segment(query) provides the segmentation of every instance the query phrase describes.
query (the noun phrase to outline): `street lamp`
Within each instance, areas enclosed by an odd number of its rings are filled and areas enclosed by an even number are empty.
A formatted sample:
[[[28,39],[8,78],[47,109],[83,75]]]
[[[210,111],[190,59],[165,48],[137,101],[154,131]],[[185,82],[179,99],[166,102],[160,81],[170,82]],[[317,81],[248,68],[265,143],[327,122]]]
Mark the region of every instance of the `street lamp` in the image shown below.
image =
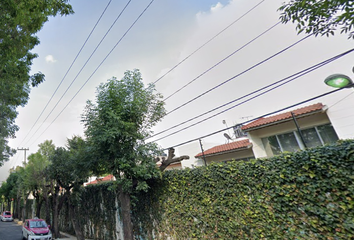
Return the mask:
[[[326,85],[337,88],[347,88],[354,87],[353,82],[349,77],[343,74],[335,74],[328,76],[324,81]]]

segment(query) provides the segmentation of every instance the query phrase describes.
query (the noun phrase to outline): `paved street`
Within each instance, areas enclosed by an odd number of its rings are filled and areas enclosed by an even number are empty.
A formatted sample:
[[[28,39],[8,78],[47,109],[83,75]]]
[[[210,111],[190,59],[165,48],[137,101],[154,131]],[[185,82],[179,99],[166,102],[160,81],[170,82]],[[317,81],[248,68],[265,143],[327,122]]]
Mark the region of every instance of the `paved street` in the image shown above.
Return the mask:
[[[0,220],[0,240],[22,240],[22,236],[21,233],[22,231],[21,226],[13,222],[1,222]]]

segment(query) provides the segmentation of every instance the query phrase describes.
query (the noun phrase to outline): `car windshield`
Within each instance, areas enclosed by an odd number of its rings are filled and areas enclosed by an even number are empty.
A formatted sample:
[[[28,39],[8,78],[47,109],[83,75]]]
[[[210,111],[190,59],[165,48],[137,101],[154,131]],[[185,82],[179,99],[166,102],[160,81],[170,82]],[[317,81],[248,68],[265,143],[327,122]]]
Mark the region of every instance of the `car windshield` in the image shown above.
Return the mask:
[[[11,213],[9,212],[4,212],[4,215],[11,215]]]
[[[29,222],[30,228],[43,228],[47,227],[47,223],[46,225],[45,221],[31,221]]]

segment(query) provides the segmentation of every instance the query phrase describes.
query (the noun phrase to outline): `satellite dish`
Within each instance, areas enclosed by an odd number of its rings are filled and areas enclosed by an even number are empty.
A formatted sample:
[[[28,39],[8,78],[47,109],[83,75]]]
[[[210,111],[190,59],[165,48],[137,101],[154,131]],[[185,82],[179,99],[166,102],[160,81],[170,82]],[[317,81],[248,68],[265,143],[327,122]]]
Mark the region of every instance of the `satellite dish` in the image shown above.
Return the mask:
[[[224,137],[229,140],[232,140],[230,136],[226,133],[224,133]]]

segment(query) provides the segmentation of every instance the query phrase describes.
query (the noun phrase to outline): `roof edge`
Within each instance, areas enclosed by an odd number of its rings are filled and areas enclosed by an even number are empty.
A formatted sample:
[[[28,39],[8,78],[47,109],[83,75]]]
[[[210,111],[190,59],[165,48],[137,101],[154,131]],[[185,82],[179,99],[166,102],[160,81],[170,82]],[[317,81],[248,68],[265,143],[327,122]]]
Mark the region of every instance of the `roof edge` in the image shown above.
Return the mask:
[[[243,132],[247,132],[256,130],[267,127],[275,125],[286,122],[291,121],[292,121],[292,117],[288,117],[290,118],[283,119],[278,121],[265,124],[259,126],[251,127],[246,129],[242,129]],[[315,110],[311,112],[306,113],[295,116],[295,118],[301,118],[316,114],[321,113],[323,113],[327,111],[328,107],[323,106],[322,109],[316,110]]]

